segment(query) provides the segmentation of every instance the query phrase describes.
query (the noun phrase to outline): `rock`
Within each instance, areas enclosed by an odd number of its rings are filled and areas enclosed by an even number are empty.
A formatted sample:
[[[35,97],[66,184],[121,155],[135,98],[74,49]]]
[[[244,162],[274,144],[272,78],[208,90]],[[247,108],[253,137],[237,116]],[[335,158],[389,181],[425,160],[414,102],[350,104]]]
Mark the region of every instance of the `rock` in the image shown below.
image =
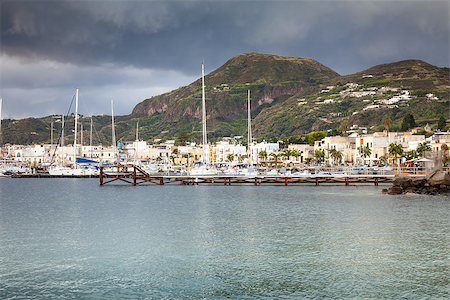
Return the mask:
[[[412,185],[417,188],[419,188],[424,187],[427,183],[426,179],[415,179],[412,181]]]
[[[411,187],[407,187],[404,191],[404,193],[416,194],[418,191],[418,189],[416,187],[412,186]]]
[[[450,174],[447,173],[443,171],[436,171],[428,180],[428,184],[431,186],[442,186],[440,185],[450,186]]]
[[[390,195],[396,195],[401,194],[403,193],[403,189],[399,186],[394,186],[390,187],[387,191],[387,193]]]
[[[398,175],[400,176],[396,176],[393,182],[393,186],[400,187],[404,189],[409,188],[407,187],[413,186],[413,182],[411,178],[408,176],[402,175]]]
[[[389,193],[388,192],[388,189],[382,189],[382,193],[385,194]]]

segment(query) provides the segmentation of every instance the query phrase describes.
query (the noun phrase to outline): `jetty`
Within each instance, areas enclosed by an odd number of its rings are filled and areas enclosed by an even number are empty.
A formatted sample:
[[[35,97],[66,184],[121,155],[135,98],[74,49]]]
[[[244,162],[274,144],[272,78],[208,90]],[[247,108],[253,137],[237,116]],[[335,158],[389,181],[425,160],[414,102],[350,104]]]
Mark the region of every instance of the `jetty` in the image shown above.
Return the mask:
[[[355,175],[339,174],[312,174],[301,176],[277,175],[271,175],[245,176],[220,174],[216,175],[183,175],[179,174],[171,175],[172,174],[162,175],[150,174],[140,167],[135,165],[116,165],[112,166],[104,166],[100,167],[99,181],[101,186],[113,183],[126,183],[134,186],[141,185],[177,185],[223,185],[227,186],[236,185],[253,185],[257,186],[264,185],[282,185],[287,186],[291,185],[308,184],[317,186],[321,184],[341,184],[347,186],[355,184],[375,185],[376,186],[383,183],[391,183],[394,179],[396,175],[370,174],[359,174]],[[423,175],[414,175],[414,177],[423,177]]]

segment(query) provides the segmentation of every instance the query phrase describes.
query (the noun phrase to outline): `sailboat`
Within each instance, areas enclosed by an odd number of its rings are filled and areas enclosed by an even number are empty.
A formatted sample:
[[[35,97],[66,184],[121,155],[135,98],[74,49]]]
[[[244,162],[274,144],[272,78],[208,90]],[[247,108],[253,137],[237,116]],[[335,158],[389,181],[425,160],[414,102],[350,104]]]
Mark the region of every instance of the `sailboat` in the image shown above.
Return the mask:
[[[258,176],[259,174],[253,166],[251,147],[253,139],[252,137],[251,114],[251,99],[250,97],[251,93],[249,89],[247,92],[247,105],[248,113],[247,111],[248,116],[247,125],[248,133],[247,140],[248,146],[247,150],[248,160],[248,166],[239,167],[237,166],[232,167],[230,166],[225,172],[227,175],[253,178]]]
[[[194,176],[202,176],[217,175],[218,171],[210,166],[209,155],[209,148],[207,140],[206,114],[206,108],[205,85],[205,78],[204,65],[202,62],[202,122],[202,160],[201,164],[196,166],[189,171],[189,175]]]
[[[53,176],[94,176],[100,174],[97,168],[90,165],[89,164],[77,165],[77,161],[79,162],[81,158],[77,158],[78,150],[77,138],[78,134],[78,101],[79,91],[80,90],[76,89],[75,100],[75,130],[74,134],[73,155],[73,167],[66,167],[62,165],[57,165],[49,167],[48,170],[49,174]],[[64,131],[64,127],[62,127],[62,136]]]

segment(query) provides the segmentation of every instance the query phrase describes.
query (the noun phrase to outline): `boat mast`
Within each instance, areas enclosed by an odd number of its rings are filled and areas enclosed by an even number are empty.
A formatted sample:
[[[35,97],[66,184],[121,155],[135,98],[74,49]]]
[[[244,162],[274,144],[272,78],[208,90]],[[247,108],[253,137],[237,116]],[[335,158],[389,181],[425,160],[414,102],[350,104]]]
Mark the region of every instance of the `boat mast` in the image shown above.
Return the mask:
[[[53,129],[54,125],[52,120],[51,125],[51,131],[50,135],[51,141],[51,145],[53,145]]]
[[[251,117],[251,109],[250,90],[248,90],[248,156],[250,164],[252,163],[252,159],[251,154],[252,156],[251,150],[252,136]]]
[[[77,145],[77,141],[78,127],[78,93],[79,93],[78,89],[76,89],[75,106],[75,123],[74,142],[74,158],[73,163],[76,168]]]
[[[78,128],[78,89],[76,89],[75,104],[75,123],[74,140],[74,148],[77,144],[77,140]]]
[[[136,141],[140,140],[139,139],[139,135],[137,134],[139,134],[138,129],[139,131],[139,121],[137,121],[136,128]]]
[[[61,147],[65,146],[64,145],[64,136],[65,122],[64,115],[62,115],[61,130]]]
[[[83,124],[84,123],[80,122],[80,144],[82,150],[83,142]]]
[[[90,158],[92,158],[92,142],[93,126],[93,120],[91,115],[90,126],[90,135],[89,144],[90,148],[89,146],[90,152]]]
[[[2,128],[1,126],[2,120],[2,98],[0,98],[0,144],[1,146],[3,141],[2,129],[1,131]]]
[[[135,144],[136,142],[135,151],[135,159],[137,162],[138,158],[138,154],[139,138],[139,121],[137,121],[136,128],[136,137]]]
[[[111,110],[112,114],[111,118],[112,126],[112,144],[114,155],[114,159],[116,159],[116,138],[115,133],[114,116],[114,111],[113,100],[111,100]]]
[[[206,129],[207,129],[206,124],[206,107],[205,88],[205,84],[204,75],[205,77],[204,70],[204,63],[202,63],[202,125],[203,145],[203,162],[205,163],[209,163],[208,152],[207,132]]]

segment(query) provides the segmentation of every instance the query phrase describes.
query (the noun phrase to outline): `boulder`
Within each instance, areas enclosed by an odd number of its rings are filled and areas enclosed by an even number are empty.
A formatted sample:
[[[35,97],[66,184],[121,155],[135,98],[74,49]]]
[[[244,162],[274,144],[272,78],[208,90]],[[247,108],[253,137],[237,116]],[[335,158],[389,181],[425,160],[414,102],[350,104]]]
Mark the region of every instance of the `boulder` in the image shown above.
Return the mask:
[[[406,193],[410,193],[415,194],[419,191],[418,190],[416,187],[412,186],[411,187],[407,187],[404,191]]]
[[[437,186],[439,187],[444,185],[445,186],[450,186],[450,174],[447,173],[443,171],[436,171],[428,180],[428,184],[431,186]]]
[[[387,191],[387,193],[390,195],[396,195],[401,194],[403,193],[403,189],[399,186],[394,186],[390,187]]]
[[[400,176],[396,176],[393,182],[393,186],[396,187],[400,187],[404,189],[413,186],[413,182],[411,178],[408,176],[402,175],[398,175]]]

